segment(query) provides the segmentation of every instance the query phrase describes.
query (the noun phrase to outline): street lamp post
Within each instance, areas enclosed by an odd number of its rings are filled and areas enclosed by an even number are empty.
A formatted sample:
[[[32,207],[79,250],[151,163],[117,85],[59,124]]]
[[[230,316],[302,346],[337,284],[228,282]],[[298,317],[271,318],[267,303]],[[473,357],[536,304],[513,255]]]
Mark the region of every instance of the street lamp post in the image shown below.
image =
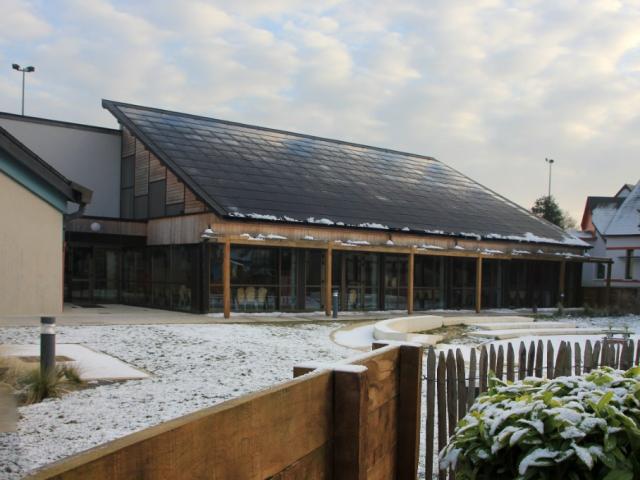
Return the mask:
[[[12,64],[12,68],[17,71],[22,72],[22,98],[21,107],[22,105],[21,112],[22,116],[24,116],[24,110],[25,88],[25,74],[30,73],[35,71],[35,67],[32,66],[22,67],[18,64]]]
[[[554,160],[549,158],[545,158],[545,162],[549,165],[549,170],[548,189],[548,197],[551,197],[551,186],[552,170],[552,166],[555,161]]]

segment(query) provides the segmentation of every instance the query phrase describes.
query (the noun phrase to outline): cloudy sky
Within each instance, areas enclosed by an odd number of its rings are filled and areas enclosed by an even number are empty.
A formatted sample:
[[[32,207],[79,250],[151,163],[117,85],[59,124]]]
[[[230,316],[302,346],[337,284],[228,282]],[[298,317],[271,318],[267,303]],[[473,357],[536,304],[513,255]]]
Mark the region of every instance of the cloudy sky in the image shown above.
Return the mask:
[[[640,1],[597,1],[421,0],[312,1],[294,0],[142,1],[90,0],[3,0],[0,21],[0,110],[19,113],[21,76],[10,68],[13,62],[35,65],[37,70],[27,78],[26,114],[113,127],[116,121],[99,106],[102,98],[183,111],[434,156],[528,208],[547,188],[546,156],[555,158],[553,192],[563,207],[579,218],[587,195],[610,195],[623,183],[639,181],[640,172]]]

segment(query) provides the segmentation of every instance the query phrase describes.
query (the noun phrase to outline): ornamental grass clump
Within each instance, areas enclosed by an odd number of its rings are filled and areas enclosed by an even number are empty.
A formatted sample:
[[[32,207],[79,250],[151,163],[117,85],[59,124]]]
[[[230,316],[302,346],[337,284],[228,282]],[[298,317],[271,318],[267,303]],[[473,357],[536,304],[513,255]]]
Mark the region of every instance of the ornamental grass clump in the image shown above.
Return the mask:
[[[459,422],[454,434],[440,456],[440,468],[455,468],[457,479],[587,479],[628,480],[640,478],[640,366],[623,372],[604,367],[581,376],[561,377],[551,380],[529,378],[517,383],[509,384],[493,378],[487,393],[478,398],[466,416]]]

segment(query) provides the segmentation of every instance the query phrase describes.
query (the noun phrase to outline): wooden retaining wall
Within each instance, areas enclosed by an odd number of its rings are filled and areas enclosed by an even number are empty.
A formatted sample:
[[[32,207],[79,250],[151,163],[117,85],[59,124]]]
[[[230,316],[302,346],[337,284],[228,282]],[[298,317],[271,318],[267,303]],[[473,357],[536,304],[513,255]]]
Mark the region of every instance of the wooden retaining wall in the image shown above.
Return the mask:
[[[208,408],[116,440],[50,465],[28,477],[32,479],[84,479],[101,480],[142,478],[147,479],[281,479],[415,479],[417,474],[422,373],[422,348],[415,345],[377,345],[375,350],[352,360],[348,364],[332,366],[302,366],[294,368],[294,380]]]
[[[625,370],[640,363],[640,340],[635,346],[632,340],[608,339],[601,341],[581,343],[561,342],[556,353],[551,342],[547,341],[546,345],[540,340],[527,345],[523,342],[515,346],[510,342],[505,349],[501,344],[497,350],[492,344],[488,349],[483,345],[478,356],[472,349],[468,365],[466,365],[460,349],[436,352],[432,347],[428,350],[425,370],[426,388],[426,422],[424,433],[426,441],[425,464],[425,478],[455,479],[455,472],[441,471],[434,456],[437,451],[442,450],[453,433],[459,420],[463,418],[477,396],[487,390],[489,373],[493,372],[497,378],[510,381],[521,380],[527,377],[549,378],[586,373],[600,366],[608,366]]]

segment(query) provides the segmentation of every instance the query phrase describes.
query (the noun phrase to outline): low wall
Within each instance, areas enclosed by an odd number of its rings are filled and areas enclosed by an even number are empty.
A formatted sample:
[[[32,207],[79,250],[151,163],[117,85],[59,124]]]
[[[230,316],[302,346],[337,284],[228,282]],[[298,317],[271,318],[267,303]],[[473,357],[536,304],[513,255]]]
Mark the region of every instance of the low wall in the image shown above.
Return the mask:
[[[240,479],[357,479],[416,479],[418,459],[422,365],[422,348],[415,345],[377,345],[378,349],[354,359],[345,365],[295,367],[295,379],[260,392],[234,399],[116,440],[48,466],[27,478],[33,479],[177,479],[209,478]]]

